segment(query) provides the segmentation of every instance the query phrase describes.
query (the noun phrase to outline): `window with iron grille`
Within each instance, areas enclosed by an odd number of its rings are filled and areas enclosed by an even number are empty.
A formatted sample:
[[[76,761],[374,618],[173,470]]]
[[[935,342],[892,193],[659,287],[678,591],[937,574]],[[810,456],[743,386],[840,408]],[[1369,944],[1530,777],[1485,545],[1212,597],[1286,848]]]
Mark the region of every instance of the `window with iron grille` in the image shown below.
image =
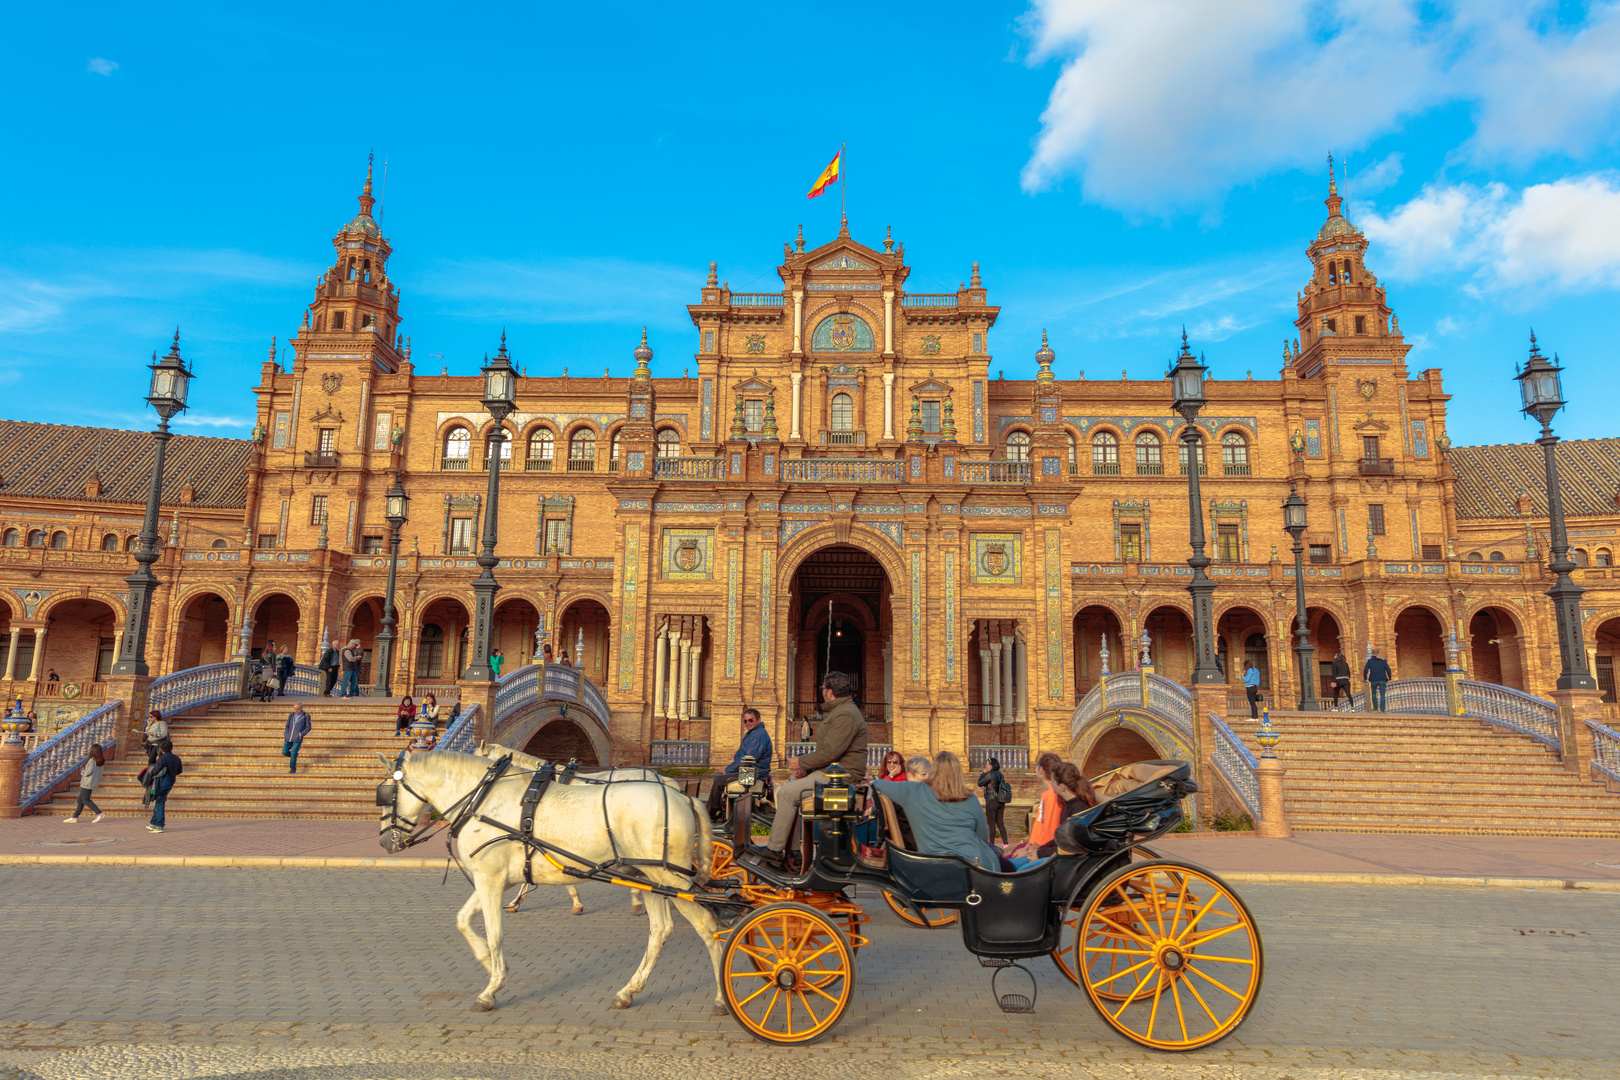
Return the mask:
[[[746,399],[744,405],[744,425],[747,430],[753,432],[762,430],[764,417],[764,399]]]
[[[1121,548],[1122,558],[1126,561],[1140,561],[1142,557],[1142,526],[1138,524],[1122,524],[1120,528]]]
[[[557,552],[567,554],[567,548],[566,519],[554,518],[545,520],[544,531],[544,553]]]
[[[1369,531],[1372,535],[1378,536],[1385,535],[1385,521],[1384,506],[1380,504],[1368,504],[1369,515],[1368,519]]]
[[[470,554],[472,550],[473,530],[473,519],[464,517],[451,519],[450,554]]]
[[[1239,526],[1222,524],[1216,526],[1217,561],[1224,562],[1236,562],[1241,561],[1241,543]]]
[[[1426,561],[1437,561],[1443,558],[1443,551],[1441,545],[1435,545],[1423,544],[1421,547],[1421,558]]]
[[[326,523],[328,519],[328,511],[327,507],[328,495],[314,495],[312,499],[310,525],[321,525]]]
[[[361,550],[363,554],[372,555],[384,554],[384,537],[379,535],[369,535],[363,537]]]
[[[1332,550],[1330,545],[1314,545],[1309,545],[1309,561],[1314,564],[1327,564],[1332,562]]]
[[[941,401],[920,401],[920,417],[924,433],[939,434],[941,427]]]
[[[257,535],[257,547],[261,549],[274,549],[277,545],[277,534],[271,533],[262,533]]]

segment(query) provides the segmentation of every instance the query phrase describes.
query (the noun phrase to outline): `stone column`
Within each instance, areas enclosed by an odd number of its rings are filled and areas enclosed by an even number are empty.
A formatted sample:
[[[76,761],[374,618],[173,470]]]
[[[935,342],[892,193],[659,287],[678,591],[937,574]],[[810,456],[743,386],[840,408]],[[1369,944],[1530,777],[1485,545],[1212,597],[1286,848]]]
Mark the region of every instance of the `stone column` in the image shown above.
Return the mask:
[[[892,725],[895,712],[895,706],[893,694],[893,653],[892,642],[886,641],[881,651],[883,662],[883,688],[885,704],[885,721],[891,724],[890,735],[891,744],[893,741],[893,730]]]
[[[980,671],[981,677],[980,686],[981,710],[990,710],[993,698],[991,689],[992,683],[992,659],[990,649],[986,647],[980,647]],[[989,719],[988,711],[981,713],[981,719]]]
[[[44,649],[44,643],[47,630],[42,626],[35,630],[34,639],[34,648],[30,673],[27,678],[31,680],[37,680],[43,667]]]
[[[793,350],[795,355],[802,354],[802,311],[804,294],[802,290],[794,290],[793,295],[794,305]],[[794,414],[797,416],[797,409]]]
[[[5,669],[5,678],[9,681],[15,679],[15,673],[21,630],[14,622],[10,629],[10,638]]]
[[[667,622],[660,624],[656,637],[655,654],[655,671],[653,683],[653,716],[661,719],[665,717],[665,701],[664,686],[667,673],[668,651],[668,627]]]
[[[790,426],[790,439],[797,440],[801,438],[800,429],[802,372],[795,371],[790,374],[792,396]],[[797,350],[797,340],[795,347]],[[795,334],[797,339],[797,330]]]
[[[798,644],[797,640],[789,640],[787,644],[787,652],[785,682],[786,714],[790,720],[795,712],[794,702],[797,679],[797,664]]]
[[[884,394],[884,430],[883,439],[888,440],[894,439],[893,389],[895,376],[891,371],[883,374]]]
[[[1026,645],[1022,635],[1017,635],[1014,642],[1016,685],[1016,699],[1015,714],[1018,722],[1027,722],[1029,701],[1028,672]]]
[[[891,288],[883,291],[885,310],[884,333],[884,354],[893,354],[893,310],[894,292]]]
[[[991,713],[990,720],[992,724],[998,725],[1002,723],[1001,705],[1001,661],[1002,643],[998,641],[992,641],[990,646],[991,656],[991,677],[989,698],[991,706]]]
[[[687,635],[683,624],[683,633],[680,639],[680,658],[676,708],[678,721],[686,721],[690,715],[687,707],[690,664],[691,638]]]
[[[0,742],[0,819],[21,817],[20,801],[23,766],[26,756],[23,742],[19,738],[14,742]]]
[[[1002,710],[1003,723],[1013,723],[1016,719],[1014,678],[1015,636],[1003,642],[1001,653],[1002,666],[1002,689],[1003,693]]]
[[[689,716],[696,719],[700,714],[702,677],[701,664],[703,645],[704,617],[698,616],[695,621],[691,659],[690,696]]]

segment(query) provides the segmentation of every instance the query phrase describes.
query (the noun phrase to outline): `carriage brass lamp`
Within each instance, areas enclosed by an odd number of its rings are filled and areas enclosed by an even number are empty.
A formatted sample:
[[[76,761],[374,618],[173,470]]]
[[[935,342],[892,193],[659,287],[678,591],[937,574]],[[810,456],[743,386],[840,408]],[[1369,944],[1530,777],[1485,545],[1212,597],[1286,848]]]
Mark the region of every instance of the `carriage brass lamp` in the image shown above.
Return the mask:
[[[1580,599],[1584,592],[1569,576],[1575,565],[1570,558],[1555,453],[1558,440],[1549,426],[1553,417],[1564,406],[1559,375],[1563,367],[1542,355],[1532,332],[1529,359],[1516,379],[1520,382],[1524,413],[1540,421],[1543,433],[1537,441],[1544,451],[1549,522],[1552,536],[1550,569],[1555,575],[1555,585],[1545,593],[1554,603],[1561,658],[1561,672],[1556,683],[1558,690],[1595,690],[1599,688],[1588,670],[1584,643],[1581,636]]]
[[[1192,597],[1195,664],[1191,681],[1195,684],[1216,684],[1225,681],[1216,663],[1214,645],[1213,602],[1214,583],[1204,571],[1211,561],[1205,553],[1205,535],[1200,491],[1201,439],[1196,423],[1197,416],[1207,402],[1203,386],[1208,368],[1192,355],[1184,329],[1182,349],[1169,376],[1172,386],[1172,406],[1187,421],[1180,437],[1186,452],[1189,487],[1190,535],[1192,580],[1186,589]]]

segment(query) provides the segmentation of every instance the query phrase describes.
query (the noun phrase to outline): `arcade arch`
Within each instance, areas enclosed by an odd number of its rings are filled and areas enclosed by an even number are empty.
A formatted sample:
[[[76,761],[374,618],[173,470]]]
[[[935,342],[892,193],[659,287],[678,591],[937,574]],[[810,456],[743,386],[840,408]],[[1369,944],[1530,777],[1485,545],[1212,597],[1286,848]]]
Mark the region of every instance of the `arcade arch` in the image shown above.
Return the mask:
[[[534,662],[535,646],[535,632],[539,623],[539,609],[527,599],[513,597],[499,603],[495,607],[491,649],[500,649],[504,660],[502,667],[503,674]]]
[[[1469,638],[1470,676],[1475,679],[1498,684],[1523,691],[1526,687],[1523,645],[1517,622],[1508,610],[1498,607],[1485,607],[1476,612],[1469,620]]]
[[[1118,616],[1110,607],[1094,604],[1083,607],[1074,617],[1072,641],[1076,700],[1080,700],[1102,678],[1102,647],[1106,639],[1109,656],[1109,671],[1118,671],[1131,660],[1122,638],[1122,626]]]
[[[452,597],[442,597],[432,600],[423,607],[417,620],[415,676],[418,680],[454,681],[465,668],[469,615],[465,604]]]
[[[558,661],[564,651],[568,652],[570,663],[577,668],[583,667],[585,675],[602,688],[606,686],[611,638],[611,617],[606,606],[595,598],[580,598],[569,602],[558,618],[559,634],[555,647]],[[580,650],[583,641],[583,665]]]
[[[814,711],[819,700],[818,686],[827,670],[840,670],[854,679],[856,699],[870,722],[887,723],[894,681],[893,628],[889,615],[892,586],[886,569],[874,554],[851,543],[834,543],[810,551],[793,570],[788,587],[788,665],[791,679],[788,689],[792,717],[805,717]],[[959,671],[974,664],[966,652],[958,657]],[[870,734],[872,741],[885,741],[888,737],[886,730]]]
[[[203,665],[226,662],[230,657],[231,616],[229,602],[218,593],[204,592],[190,597],[182,607],[177,632],[174,670],[182,670]]]
[[[1422,605],[1412,605],[1399,612],[1393,624],[1394,641],[1391,647],[1378,649],[1390,663],[1397,679],[1443,676],[1446,669],[1445,637],[1441,621],[1432,610]]]
[[[97,599],[70,599],[54,605],[42,614],[47,623],[47,630],[35,632],[36,651],[31,670],[38,680],[44,681],[53,670],[62,684],[101,681],[110,674],[115,657],[116,642],[121,620],[109,604]]]

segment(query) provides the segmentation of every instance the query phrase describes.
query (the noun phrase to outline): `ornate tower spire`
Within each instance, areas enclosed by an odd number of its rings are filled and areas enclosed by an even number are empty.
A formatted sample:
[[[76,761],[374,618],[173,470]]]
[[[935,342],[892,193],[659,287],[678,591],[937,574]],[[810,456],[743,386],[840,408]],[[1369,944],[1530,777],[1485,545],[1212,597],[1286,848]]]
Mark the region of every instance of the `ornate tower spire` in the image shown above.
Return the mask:
[[[1055,376],[1052,370],[1052,365],[1055,360],[1055,352],[1050,348],[1047,337],[1047,332],[1043,329],[1041,346],[1036,353],[1036,357],[1039,367],[1037,378],[1037,383],[1052,383],[1056,381]]]
[[[361,366],[391,372],[397,371],[400,364],[398,292],[388,279],[385,267],[392,248],[371,213],[376,202],[372,194],[373,162],[368,158],[367,174],[359,199],[359,212],[333,238],[335,261],[317,283],[316,293],[294,346],[297,355],[307,357],[316,338],[328,339],[331,346],[350,357],[358,356]]]
[[[718,285],[717,270],[717,261],[710,261],[706,285],[710,287],[714,287]]]
[[[633,353],[636,362],[633,377],[639,380],[650,380],[651,376],[650,367],[650,361],[655,354],[648,343],[646,327],[643,327],[640,344],[636,347]]]

